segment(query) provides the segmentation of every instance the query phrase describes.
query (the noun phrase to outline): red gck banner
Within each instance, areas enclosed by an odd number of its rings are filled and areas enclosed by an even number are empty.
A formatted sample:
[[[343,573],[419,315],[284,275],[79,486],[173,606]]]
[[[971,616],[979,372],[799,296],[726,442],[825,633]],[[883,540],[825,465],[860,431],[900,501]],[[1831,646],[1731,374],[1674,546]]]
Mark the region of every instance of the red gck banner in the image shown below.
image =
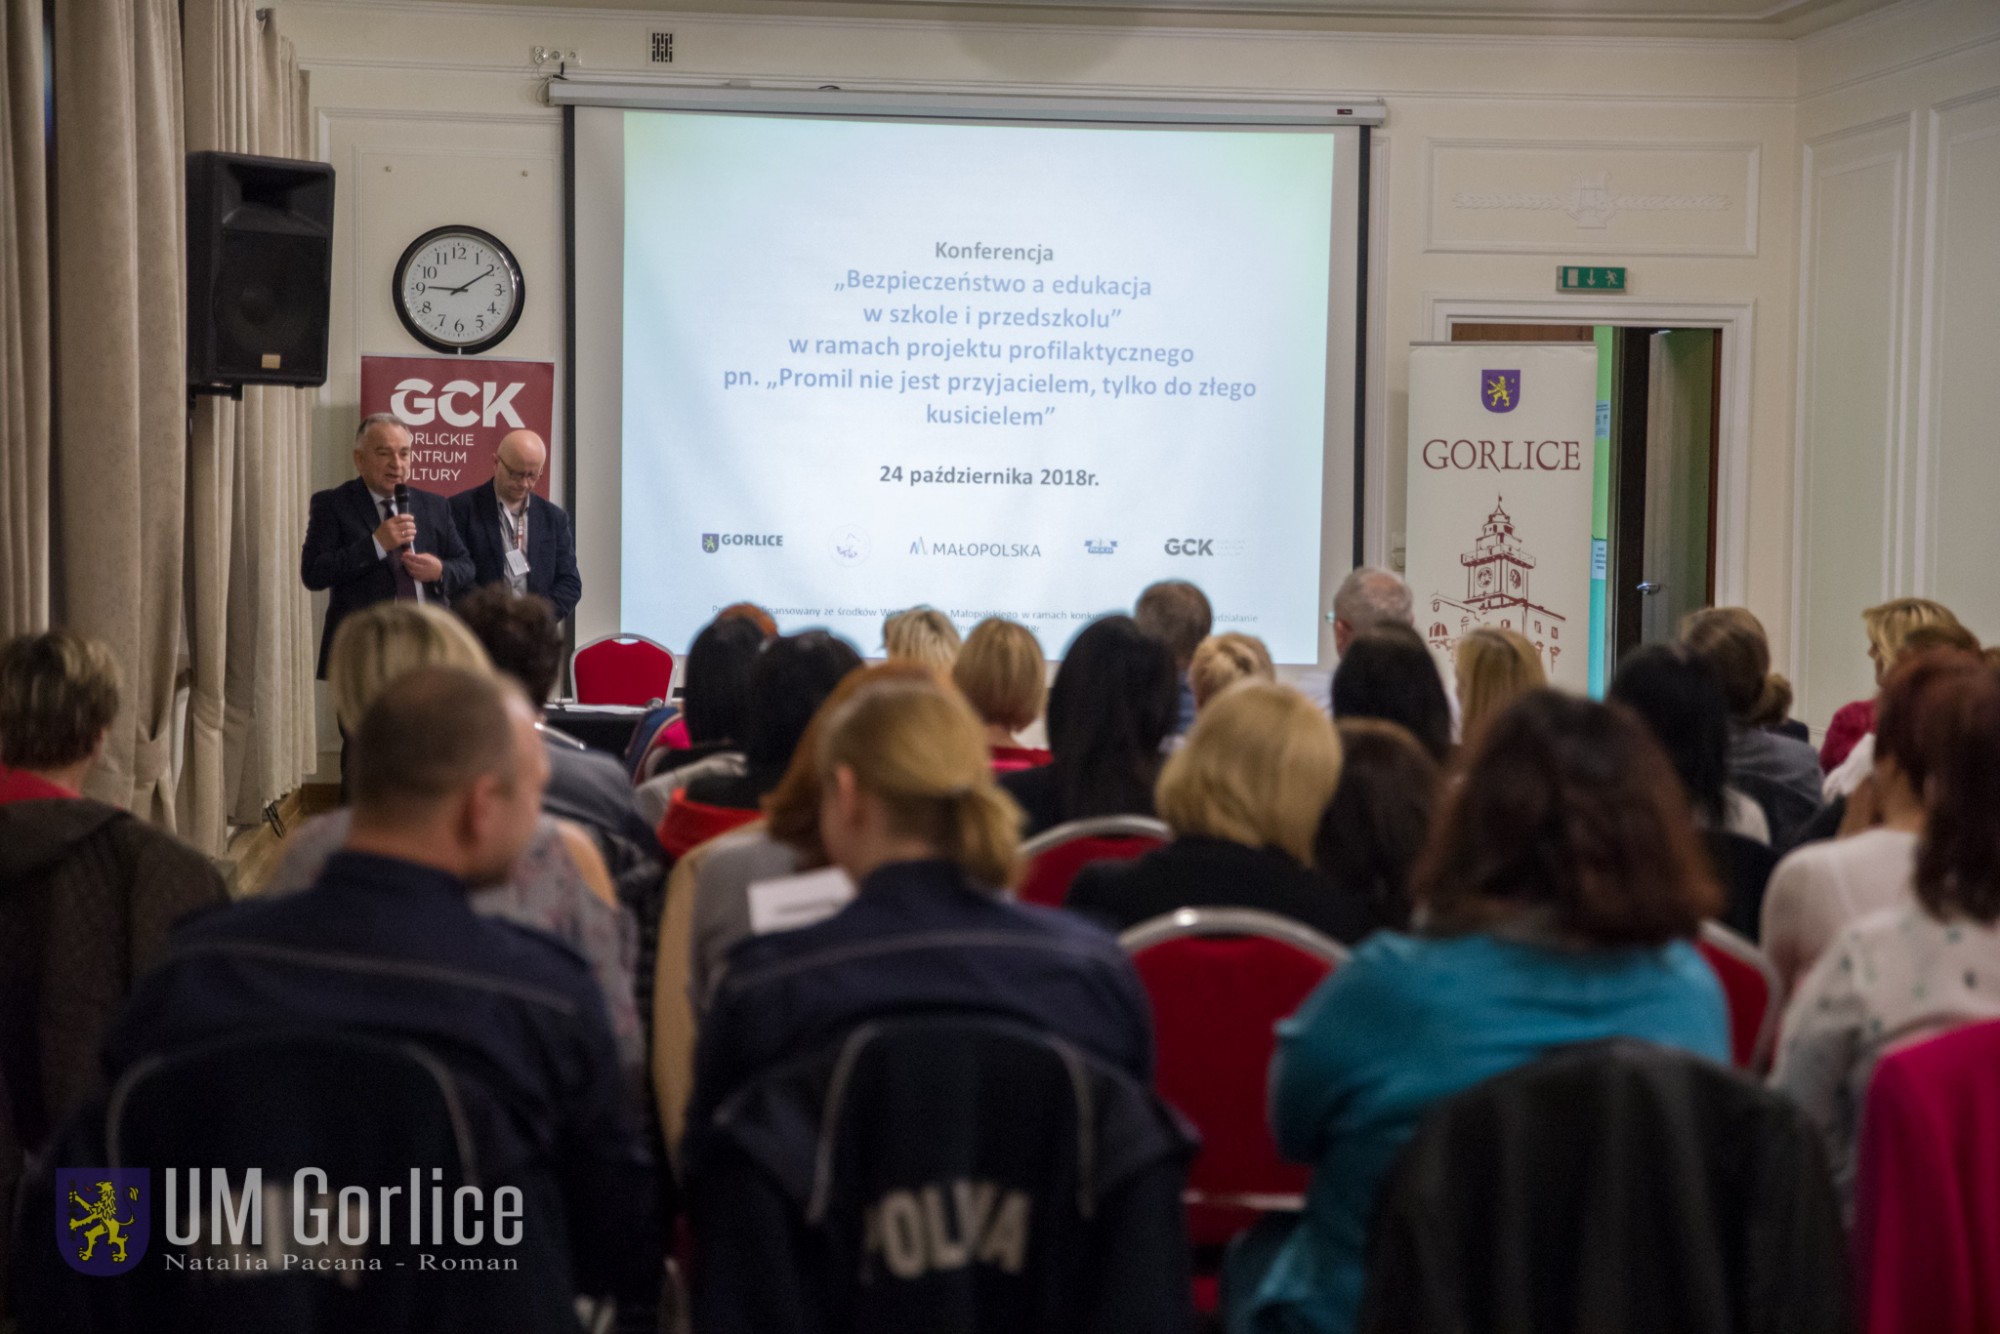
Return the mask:
[[[511,431],[528,428],[549,442],[552,438],[554,363],[461,357],[364,356],[361,361],[360,415],[389,411],[408,426],[413,436],[413,487],[449,496],[492,478],[495,454],[500,440]],[[551,443],[551,457],[534,489],[547,499],[556,461]]]

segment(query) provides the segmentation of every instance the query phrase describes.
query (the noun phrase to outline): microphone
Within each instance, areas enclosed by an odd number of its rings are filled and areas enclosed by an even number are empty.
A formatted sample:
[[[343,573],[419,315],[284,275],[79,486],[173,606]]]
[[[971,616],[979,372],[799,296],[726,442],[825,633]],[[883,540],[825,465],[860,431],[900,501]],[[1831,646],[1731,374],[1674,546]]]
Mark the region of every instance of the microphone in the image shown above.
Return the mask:
[[[395,513],[399,515],[408,515],[410,511],[410,492],[407,484],[399,482],[394,486],[392,506]],[[404,551],[413,551],[414,543],[407,543],[400,549]]]

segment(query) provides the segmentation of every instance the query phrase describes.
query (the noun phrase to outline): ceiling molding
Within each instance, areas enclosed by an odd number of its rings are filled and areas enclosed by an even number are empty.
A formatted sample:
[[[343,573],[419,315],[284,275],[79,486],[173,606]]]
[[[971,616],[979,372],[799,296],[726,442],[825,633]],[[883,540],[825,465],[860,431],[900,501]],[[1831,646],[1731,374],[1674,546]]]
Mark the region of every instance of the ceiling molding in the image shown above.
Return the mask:
[[[1304,0],[1292,6],[1265,0],[1094,0],[1089,5],[1001,4],[986,0],[874,0],[856,12],[727,12],[560,3],[513,4],[482,0],[290,0],[288,7],[346,12],[369,10],[494,18],[558,18],[583,21],[706,23],[966,33],[969,28],[991,33],[1169,37],[1193,36],[1293,42],[1316,39],[1349,43],[1450,43],[1476,36],[1483,42],[1574,46],[1643,44],[1650,48],[1751,49],[1761,44],[1789,50],[1805,30],[1815,34],[1869,18],[1889,0],[1789,0],[1732,15],[1680,10],[1611,15],[1598,10],[1582,15],[1563,0],[1548,0],[1542,9],[1517,1],[1508,9],[1481,9],[1446,0],[1388,0],[1372,6],[1332,0]],[[1383,25],[1356,29],[1283,26],[1303,22]],[[883,14],[884,8],[924,9],[922,14]],[[1504,25],[1513,31],[1483,31],[1481,25]],[[1052,14],[1047,19],[1021,17],[1037,10]],[[1547,32],[1549,28],[1583,28],[1591,31]],[[1057,12],[1084,15],[1076,19],[1052,17]],[[1241,20],[1268,20],[1254,27]]]

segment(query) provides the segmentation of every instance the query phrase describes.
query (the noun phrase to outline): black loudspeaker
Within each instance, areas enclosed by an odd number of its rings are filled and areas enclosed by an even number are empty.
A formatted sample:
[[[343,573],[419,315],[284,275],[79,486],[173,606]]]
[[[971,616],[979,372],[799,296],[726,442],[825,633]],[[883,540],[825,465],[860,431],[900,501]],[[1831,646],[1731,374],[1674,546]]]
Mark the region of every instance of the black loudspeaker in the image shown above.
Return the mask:
[[[260,384],[318,386],[327,378],[334,170],[322,163],[217,152],[196,152],[187,155],[188,377],[191,386]]]

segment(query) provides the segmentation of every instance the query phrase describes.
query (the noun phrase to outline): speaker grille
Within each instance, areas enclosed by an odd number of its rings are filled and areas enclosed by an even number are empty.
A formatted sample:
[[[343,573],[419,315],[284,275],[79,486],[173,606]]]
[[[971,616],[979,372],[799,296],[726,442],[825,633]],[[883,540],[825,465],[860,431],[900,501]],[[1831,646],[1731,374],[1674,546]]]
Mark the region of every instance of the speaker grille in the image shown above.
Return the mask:
[[[220,153],[195,153],[188,156],[188,371],[190,383],[201,385],[268,384],[317,385],[326,381],[333,174],[325,164]]]

